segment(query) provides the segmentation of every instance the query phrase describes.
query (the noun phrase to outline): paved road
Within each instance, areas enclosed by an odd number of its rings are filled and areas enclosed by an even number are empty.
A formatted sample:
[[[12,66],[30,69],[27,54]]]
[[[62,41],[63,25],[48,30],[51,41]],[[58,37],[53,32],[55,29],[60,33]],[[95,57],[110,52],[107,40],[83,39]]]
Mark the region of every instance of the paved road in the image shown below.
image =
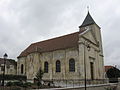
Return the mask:
[[[118,84],[117,89],[118,90],[120,90],[120,84]]]

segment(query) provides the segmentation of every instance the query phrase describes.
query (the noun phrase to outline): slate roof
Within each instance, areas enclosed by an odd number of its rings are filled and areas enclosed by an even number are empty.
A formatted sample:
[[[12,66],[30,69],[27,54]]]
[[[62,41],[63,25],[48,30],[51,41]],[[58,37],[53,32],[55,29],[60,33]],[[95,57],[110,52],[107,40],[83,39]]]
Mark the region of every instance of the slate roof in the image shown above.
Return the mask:
[[[79,27],[82,27],[93,24],[96,24],[92,17],[91,16],[89,12],[88,13],[81,26]]]

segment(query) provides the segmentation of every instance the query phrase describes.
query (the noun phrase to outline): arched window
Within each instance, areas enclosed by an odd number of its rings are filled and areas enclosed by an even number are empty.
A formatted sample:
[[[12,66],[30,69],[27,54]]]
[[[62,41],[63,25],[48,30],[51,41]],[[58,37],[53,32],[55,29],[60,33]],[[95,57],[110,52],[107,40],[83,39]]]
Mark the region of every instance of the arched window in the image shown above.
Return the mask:
[[[21,74],[23,74],[23,70],[24,68],[23,64],[21,64]]]
[[[75,72],[75,60],[73,58],[69,60],[69,72]]]
[[[61,64],[59,60],[57,60],[56,63],[56,72],[61,72]]]
[[[48,61],[44,62],[44,73],[48,73],[48,62],[46,62]]]

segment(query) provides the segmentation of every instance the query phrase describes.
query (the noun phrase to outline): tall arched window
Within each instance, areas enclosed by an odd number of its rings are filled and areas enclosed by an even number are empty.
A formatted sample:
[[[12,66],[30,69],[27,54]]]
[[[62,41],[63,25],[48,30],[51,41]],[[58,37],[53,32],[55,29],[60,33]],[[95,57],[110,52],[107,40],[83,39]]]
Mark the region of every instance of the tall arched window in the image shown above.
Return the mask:
[[[24,68],[23,64],[21,64],[21,74],[23,74],[23,70]]]
[[[44,73],[48,73],[48,62],[46,62],[48,61],[44,62]]]
[[[75,72],[75,60],[73,58],[69,60],[69,72]]]
[[[61,64],[59,60],[57,60],[56,63],[56,72],[61,72]]]

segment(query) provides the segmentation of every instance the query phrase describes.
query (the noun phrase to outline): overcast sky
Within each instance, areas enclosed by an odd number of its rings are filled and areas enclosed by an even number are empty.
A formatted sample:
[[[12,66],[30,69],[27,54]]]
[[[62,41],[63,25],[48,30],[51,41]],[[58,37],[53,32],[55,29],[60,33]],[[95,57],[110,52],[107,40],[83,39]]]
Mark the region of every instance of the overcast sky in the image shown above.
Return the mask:
[[[3,54],[6,53],[8,54],[9,58],[18,59],[16,57],[26,48],[32,43],[48,39],[75,32],[79,30],[77,26],[80,26],[84,19],[87,13],[87,6],[89,6],[89,9],[90,13],[96,22],[101,28],[103,43],[105,64],[110,65],[119,65],[120,67],[120,0],[0,0],[0,57],[3,57]]]

